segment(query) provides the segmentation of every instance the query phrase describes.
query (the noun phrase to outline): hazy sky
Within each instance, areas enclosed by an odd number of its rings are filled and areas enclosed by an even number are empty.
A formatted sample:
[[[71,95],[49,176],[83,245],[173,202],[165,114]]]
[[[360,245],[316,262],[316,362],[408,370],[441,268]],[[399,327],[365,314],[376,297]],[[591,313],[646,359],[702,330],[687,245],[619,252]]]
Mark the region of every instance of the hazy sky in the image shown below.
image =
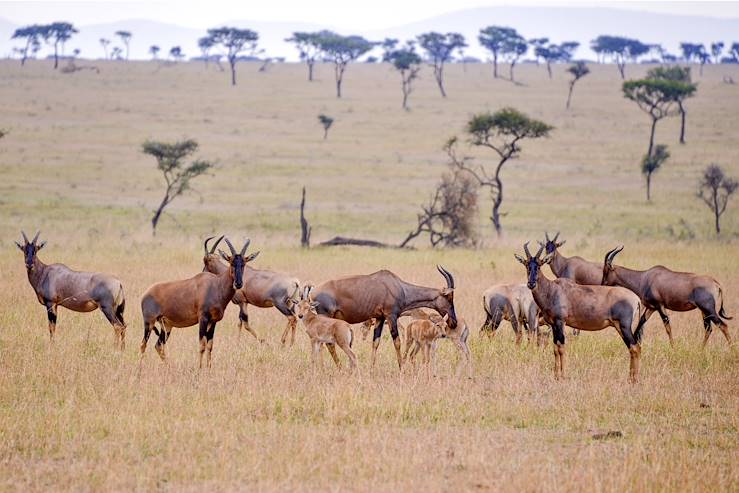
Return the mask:
[[[702,15],[726,18],[739,18],[739,2],[637,2],[557,1],[435,0],[373,0],[362,3],[350,0],[303,0],[231,1],[213,0],[208,2],[200,1],[109,1],[86,2],[58,1],[34,2],[30,1],[0,2],[0,16],[15,23],[48,22],[64,19],[79,25],[133,19],[148,19],[168,22],[194,28],[204,28],[230,20],[281,21],[298,21],[326,25],[341,25],[348,29],[366,30],[387,28],[466,8],[503,5],[594,6],[612,7],[665,13]]]

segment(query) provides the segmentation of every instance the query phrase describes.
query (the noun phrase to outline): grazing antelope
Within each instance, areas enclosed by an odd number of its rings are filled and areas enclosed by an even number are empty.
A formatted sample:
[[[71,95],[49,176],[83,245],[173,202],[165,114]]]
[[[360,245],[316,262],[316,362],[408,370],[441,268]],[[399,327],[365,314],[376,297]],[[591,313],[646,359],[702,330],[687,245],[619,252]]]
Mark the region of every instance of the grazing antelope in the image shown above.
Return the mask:
[[[559,232],[551,239],[545,231],[545,254],[552,254],[552,259],[549,265],[552,272],[557,278],[565,278],[570,279],[578,284],[589,285],[600,285],[602,277],[602,264],[588,261],[578,256],[566,257],[559,252],[559,248],[565,244],[566,240],[558,242]]]
[[[541,266],[552,261],[552,253],[540,258],[543,248],[543,244],[534,257],[529,253],[528,242],[524,245],[525,259],[516,254],[515,258],[526,267],[529,287],[546,322],[552,326],[555,361],[555,378],[564,378],[564,363],[565,345],[564,324],[585,331],[598,331],[610,326],[616,327],[630,353],[630,370],[629,381],[633,383],[638,382],[641,348],[632,331],[639,319],[641,304],[639,298],[629,290],[621,287],[579,285],[568,279],[549,280],[540,270]]]
[[[372,356],[373,369],[384,323],[388,320],[399,367],[403,368],[397,320],[403,312],[415,308],[425,307],[433,309],[441,315],[449,315],[449,326],[454,329],[458,325],[454,307],[454,280],[451,274],[442,267],[436,266],[446,282],[446,287],[439,289],[414,285],[406,282],[388,270],[382,270],[372,274],[347,277],[328,281],[309,291],[310,299],[319,303],[317,313],[344,320],[350,324],[363,322],[375,317],[377,322],[374,329]]]
[[[218,275],[208,272],[202,272],[191,278],[184,280],[158,283],[148,288],[142,298],[141,304],[144,324],[144,333],[141,348],[142,359],[152,330],[157,334],[158,340],[155,347],[161,358],[166,361],[165,346],[173,327],[188,327],[199,323],[199,338],[200,344],[199,367],[202,368],[203,353],[208,350],[207,365],[211,367],[213,340],[216,323],[222,319],[225,309],[237,290],[243,287],[243,273],[245,264],[253,260],[260,252],[244,256],[251,240],[247,239],[241,251],[237,253],[230,241],[225,238],[232,255],[221,254],[229,265],[228,269]],[[155,327],[158,321],[160,325],[160,331]]]
[[[53,341],[57,319],[57,307],[62,306],[75,312],[90,312],[99,308],[113,327],[121,351],[125,348],[125,337],[126,325],[123,317],[125,306],[125,298],[122,283],[116,278],[107,274],[75,271],[62,264],[44,264],[37,255],[47,242],[38,243],[40,231],[36,233],[33,240],[29,242],[26,234],[22,231],[24,245],[14,242],[24,255],[28,279],[37,296],[38,301],[47,308],[49,337]]]
[[[414,319],[404,329],[406,346],[403,358],[404,362],[410,355],[410,361],[415,364],[414,359],[419,350],[422,350],[424,365],[426,369],[427,379],[430,379],[433,369],[433,375],[436,376],[435,352],[437,340],[446,336],[446,322],[449,316],[445,314],[444,318],[433,320],[429,318]]]
[[[316,309],[318,302],[312,302],[307,299],[303,299],[295,305],[295,314],[302,322],[307,334],[311,340],[312,352],[312,361],[314,368],[319,357],[321,344],[326,344],[332,356],[337,367],[342,367],[335,352],[334,345],[338,345],[346,354],[349,358],[350,372],[354,371],[357,366],[357,359],[351,348],[353,341],[353,331],[351,325],[344,321],[317,314]]]
[[[535,302],[530,289],[524,284],[498,284],[487,289],[483,294],[483,304],[486,315],[486,319],[479,331],[488,332],[494,337],[500,324],[504,318],[510,322],[516,336],[516,345],[520,345],[523,336],[518,324],[523,324],[527,334],[529,344],[533,333],[537,337],[537,346],[539,342],[539,309]]]
[[[624,286],[638,295],[645,309],[635,333],[637,341],[641,340],[643,326],[655,311],[660,314],[671,345],[673,345],[672,331],[666,310],[679,311],[690,311],[697,308],[702,312],[705,332],[703,346],[707,344],[712,331],[711,323],[718,325],[730,346],[732,342],[725,320],[732,320],[724,311],[722,288],[716,280],[710,277],[691,273],[675,272],[662,266],[656,266],[644,271],[639,271],[612,265],[616,255],[624,249],[622,245],[606,253],[602,270],[602,284],[610,286]]]
[[[244,269],[244,287],[236,291],[232,302],[239,306],[239,329],[244,329],[258,340],[264,342],[249,325],[247,309],[248,305],[252,305],[262,308],[274,307],[287,318],[287,325],[281,337],[281,344],[285,344],[290,332],[290,346],[294,345],[297,321],[292,311],[293,304],[297,302],[296,297],[299,291],[299,279],[284,274],[265,270],[254,269],[247,264]],[[228,266],[223,264],[218,255],[214,253],[218,244],[224,236],[221,236],[209,250],[208,243],[213,237],[205,240],[204,270],[215,274],[219,274],[227,270]]]

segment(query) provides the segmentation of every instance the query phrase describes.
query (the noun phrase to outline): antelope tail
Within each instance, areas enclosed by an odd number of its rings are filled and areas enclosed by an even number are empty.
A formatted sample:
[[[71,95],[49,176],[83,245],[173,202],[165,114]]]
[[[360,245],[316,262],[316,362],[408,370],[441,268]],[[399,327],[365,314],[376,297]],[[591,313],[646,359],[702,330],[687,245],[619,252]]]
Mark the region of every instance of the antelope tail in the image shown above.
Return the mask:
[[[726,320],[731,320],[734,318],[727,315],[724,310],[724,306],[723,302],[724,300],[722,288],[719,285],[719,295],[721,302],[719,312],[720,317]]]
[[[350,333],[349,346],[351,349],[354,339],[354,332],[353,328],[350,328]]]

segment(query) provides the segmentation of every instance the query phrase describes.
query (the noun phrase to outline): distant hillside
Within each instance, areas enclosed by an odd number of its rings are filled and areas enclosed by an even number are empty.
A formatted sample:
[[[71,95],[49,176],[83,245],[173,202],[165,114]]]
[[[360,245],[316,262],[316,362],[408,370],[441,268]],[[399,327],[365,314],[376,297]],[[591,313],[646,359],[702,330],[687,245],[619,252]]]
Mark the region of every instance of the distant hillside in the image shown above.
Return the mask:
[[[460,10],[413,23],[380,30],[359,33],[373,40],[392,37],[404,40],[429,30],[462,32],[470,43],[469,54],[485,58],[485,53],[477,44],[477,34],[480,28],[492,24],[513,26],[527,38],[546,36],[555,41],[574,40],[582,44],[578,57],[593,57],[587,44],[599,34],[612,34],[633,37],[649,43],[660,43],[670,51],[677,54],[680,41],[687,41],[708,43],[719,40],[729,43],[739,40],[739,19],[722,19],[707,17],[641,12],[608,8],[576,7],[532,7],[501,6]],[[198,55],[197,39],[205,33],[205,29],[194,29],[155,21],[141,20],[129,20],[112,23],[79,26],[80,33],[68,44],[68,48],[80,48],[85,57],[100,57],[103,52],[98,41],[102,36],[117,41],[113,33],[122,28],[132,32],[131,58],[148,58],[147,47],[157,43],[165,53],[172,45],[180,45],[188,57]],[[260,45],[270,56],[283,56],[291,60],[297,59],[297,52],[283,40],[296,30],[334,29],[340,32],[344,31],[336,26],[280,22],[235,21],[223,23],[254,29],[260,33]],[[9,54],[13,45],[9,38],[16,26],[0,18],[0,53]]]

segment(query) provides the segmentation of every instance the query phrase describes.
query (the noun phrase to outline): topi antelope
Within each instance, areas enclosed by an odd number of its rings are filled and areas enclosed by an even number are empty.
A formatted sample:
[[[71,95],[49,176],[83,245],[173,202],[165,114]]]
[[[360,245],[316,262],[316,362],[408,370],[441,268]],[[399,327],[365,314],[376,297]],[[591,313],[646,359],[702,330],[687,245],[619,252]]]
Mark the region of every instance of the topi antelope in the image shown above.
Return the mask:
[[[565,278],[570,279],[578,284],[589,285],[600,285],[602,277],[602,268],[601,264],[588,261],[578,256],[566,257],[559,253],[559,248],[565,244],[566,240],[558,242],[559,232],[551,239],[545,231],[545,254],[552,255],[552,259],[549,265],[552,272],[557,278]]]
[[[725,320],[732,320],[724,311],[722,288],[716,280],[708,276],[672,271],[662,266],[656,266],[644,271],[639,271],[612,265],[616,255],[624,249],[622,245],[606,253],[602,270],[602,285],[621,286],[629,289],[638,295],[645,309],[635,333],[638,342],[641,338],[644,324],[656,310],[660,314],[671,345],[673,341],[670,321],[665,310],[680,311],[690,311],[697,308],[702,312],[705,332],[703,346],[707,344],[712,331],[711,323],[718,325],[730,346],[732,342]]]
[[[372,368],[374,368],[377,349],[379,345],[384,323],[388,320],[399,367],[403,368],[397,320],[403,312],[415,308],[425,307],[433,309],[443,316],[448,315],[449,326],[454,329],[458,326],[454,306],[454,280],[451,274],[442,267],[436,266],[446,282],[446,287],[439,289],[414,285],[406,282],[388,270],[382,270],[372,274],[347,277],[328,281],[309,291],[310,299],[319,303],[317,313],[344,320],[350,324],[359,323],[374,318],[378,321],[374,329],[372,355]]]
[[[247,309],[248,305],[252,305],[262,308],[274,307],[287,318],[287,325],[281,337],[281,343],[285,345],[290,332],[290,347],[294,344],[297,321],[292,311],[293,304],[297,302],[297,297],[299,290],[299,279],[285,274],[264,270],[255,269],[247,264],[244,269],[244,286],[235,292],[232,302],[239,306],[239,327],[244,329],[261,342],[264,342],[249,325]],[[223,264],[218,255],[214,253],[218,244],[223,237],[219,238],[209,250],[208,243],[213,237],[205,240],[204,270],[218,275],[228,269],[228,266]]]
[[[442,318],[433,320],[430,318],[414,318],[404,329],[406,346],[403,358],[405,362],[410,356],[410,361],[415,365],[414,359],[419,350],[422,350],[423,361],[426,371],[427,379],[430,379],[432,372],[435,377],[436,375],[435,353],[437,340],[446,337],[446,323],[448,316],[447,314]]]
[[[630,370],[629,381],[635,384],[638,380],[641,348],[632,331],[639,319],[641,304],[639,298],[629,290],[621,287],[612,287],[596,285],[579,285],[568,279],[549,280],[540,270],[541,266],[551,261],[552,253],[540,258],[543,248],[543,244],[534,257],[529,253],[528,242],[524,245],[525,259],[516,254],[515,258],[527,268],[528,284],[545,320],[552,327],[555,361],[555,378],[564,378],[565,337],[564,332],[565,324],[581,330],[597,331],[613,325],[619,332],[630,353]]]
[[[350,372],[354,371],[357,366],[357,359],[351,348],[353,341],[353,331],[351,326],[345,321],[317,314],[316,309],[318,302],[312,302],[307,299],[302,299],[295,306],[295,314],[302,322],[311,341],[312,351],[312,361],[314,368],[319,357],[321,344],[326,344],[337,367],[342,367],[336,354],[334,345],[338,345],[346,354],[349,358]]]
[[[457,316],[457,324],[455,328],[451,328],[442,317],[437,312],[422,308],[418,308],[404,312],[401,316],[409,316],[413,320],[429,320],[435,323],[441,323],[445,329],[445,338],[453,343],[464,359],[468,372],[468,378],[472,378],[473,372],[473,367],[471,359],[471,353],[468,345],[469,329],[467,324],[464,318]],[[462,369],[461,364],[457,368],[457,377],[459,377]]]
[[[537,336],[537,346],[539,342],[539,309],[535,302],[530,289],[524,284],[499,284],[489,287],[483,294],[483,304],[486,315],[486,319],[479,331],[488,332],[494,337],[500,324],[504,318],[510,322],[516,336],[516,345],[520,345],[522,333],[518,324],[523,324],[530,344],[532,334]]]
[[[62,264],[44,264],[37,255],[47,242],[38,243],[40,232],[37,232],[32,241],[28,241],[26,234],[22,231],[24,245],[14,242],[24,255],[28,279],[36,294],[39,302],[46,307],[50,339],[52,340],[56,329],[57,315],[57,307],[62,306],[75,312],[91,312],[99,307],[113,327],[121,351],[125,348],[125,337],[126,325],[123,318],[125,303],[123,287],[119,279],[107,274],[75,271]]]
[[[243,287],[243,273],[245,264],[253,260],[260,252],[244,256],[250,242],[248,238],[240,252],[236,251],[230,241],[225,238],[231,254],[222,253],[223,257],[229,264],[229,268],[218,275],[204,271],[189,279],[154,284],[144,294],[141,302],[144,325],[144,333],[141,348],[142,359],[152,330],[157,334],[158,340],[155,347],[161,358],[166,361],[165,346],[173,327],[188,327],[199,323],[199,338],[200,344],[199,367],[202,368],[203,353],[208,350],[207,365],[211,367],[213,340],[216,323],[222,319],[225,309],[237,290]],[[161,329],[155,328],[158,321]]]

